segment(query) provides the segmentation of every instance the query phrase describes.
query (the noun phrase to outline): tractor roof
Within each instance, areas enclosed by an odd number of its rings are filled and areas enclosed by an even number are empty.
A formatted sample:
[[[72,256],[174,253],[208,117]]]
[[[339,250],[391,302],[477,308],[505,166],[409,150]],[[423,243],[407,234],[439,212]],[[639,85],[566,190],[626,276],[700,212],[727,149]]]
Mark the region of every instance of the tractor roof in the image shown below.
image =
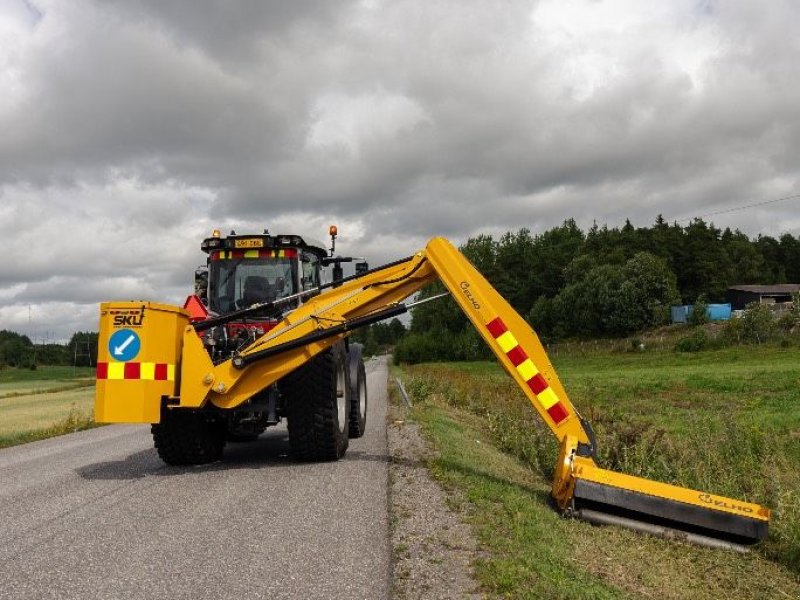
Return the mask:
[[[232,232],[229,236],[214,236],[204,239],[200,247],[205,253],[221,250],[250,249],[261,248],[301,248],[309,250],[323,257],[327,256],[328,252],[323,242],[315,239],[294,234],[286,234],[272,235],[267,233],[257,234],[236,234]]]

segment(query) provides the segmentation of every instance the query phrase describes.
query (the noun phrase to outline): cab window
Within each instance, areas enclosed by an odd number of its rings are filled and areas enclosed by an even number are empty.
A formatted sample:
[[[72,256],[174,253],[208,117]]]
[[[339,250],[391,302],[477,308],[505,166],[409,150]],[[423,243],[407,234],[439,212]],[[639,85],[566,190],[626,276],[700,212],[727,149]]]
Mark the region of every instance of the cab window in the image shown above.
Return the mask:
[[[301,274],[301,286],[303,291],[319,287],[320,283],[319,277],[320,269],[320,262],[319,257],[315,254],[307,252],[303,252],[301,256],[302,269]]]

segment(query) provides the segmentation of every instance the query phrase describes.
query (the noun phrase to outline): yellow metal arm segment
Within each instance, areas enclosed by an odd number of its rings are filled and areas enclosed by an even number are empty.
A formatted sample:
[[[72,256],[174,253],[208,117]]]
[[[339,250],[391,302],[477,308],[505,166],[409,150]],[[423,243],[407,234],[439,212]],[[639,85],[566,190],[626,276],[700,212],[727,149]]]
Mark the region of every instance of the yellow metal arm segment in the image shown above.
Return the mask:
[[[496,356],[498,360],[523,391],[535,409],[560,441],[566,435],[571,435],[584,445],[593,443],[568,397],[538,337],[529,325],[451,243],[441,238],[433,238],[426,247],[426,255],[440,279]]]
[[[450,242],[441,238],[435,238],[408,261],[381,269],[320,294],[289,314],[277,327],[264,335],[242,353],[243,357],[280,345],[370,314],[400,302],[430,282],[440,279],[502,364],[527,396],[532,405],[559,440],[569,434],[584,444],[591,444],[589,436],[570,401],[537,336],[532,329]],[[181,371],[181,407],[198,407],[209,401],[221,408],[232,408],[242,403],[344,337],[345,333],[310,343],[239,369],[230,360],[214,366],[193,330],[189,326],[184,335],[184,353]]]

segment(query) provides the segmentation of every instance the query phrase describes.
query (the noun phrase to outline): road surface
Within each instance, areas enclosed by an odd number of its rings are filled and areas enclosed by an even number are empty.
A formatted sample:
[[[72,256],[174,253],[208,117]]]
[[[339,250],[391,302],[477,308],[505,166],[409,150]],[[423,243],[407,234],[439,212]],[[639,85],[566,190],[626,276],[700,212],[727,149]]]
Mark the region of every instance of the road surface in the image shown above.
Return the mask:
[[[345,459],[336,463],[300,464],[289,460],[286,427],[271,428],[255,443],[227,445],[222,463],[186,468],[164,466],[153,449],[148,426],[109,426],[0,451],[0,599],[221,599],[225,598],[382,599],[389,596],[390,551],[387,491],[388,459],[386,440],[386,363],[379,359],[367,363],[369,398],[368,425],[366,436],[352,441]]]

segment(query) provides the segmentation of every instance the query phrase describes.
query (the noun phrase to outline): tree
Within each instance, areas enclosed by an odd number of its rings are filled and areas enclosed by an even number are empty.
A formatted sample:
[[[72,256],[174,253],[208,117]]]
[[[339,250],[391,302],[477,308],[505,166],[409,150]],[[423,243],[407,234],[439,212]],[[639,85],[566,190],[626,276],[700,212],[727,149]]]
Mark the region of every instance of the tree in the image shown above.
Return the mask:
[[[0,365],[19,367],[27,367],[33,364],[34,349],[31,340],[26,336],[7,330],[2,330],[0,333]]]
[[[577,335],[583,337],[598,335],[622,335],[667,322],[670,306],[677,301],[678,295],[675,276],[664,260],[642,251],[620,266],[607,264],[598,266],[585,273],[584,277],[567,286],[553,300],[552,312],[548,315],[550,308],[545,304],[537,304],[538,316],[549,317],[553,331],[557,335]]]

